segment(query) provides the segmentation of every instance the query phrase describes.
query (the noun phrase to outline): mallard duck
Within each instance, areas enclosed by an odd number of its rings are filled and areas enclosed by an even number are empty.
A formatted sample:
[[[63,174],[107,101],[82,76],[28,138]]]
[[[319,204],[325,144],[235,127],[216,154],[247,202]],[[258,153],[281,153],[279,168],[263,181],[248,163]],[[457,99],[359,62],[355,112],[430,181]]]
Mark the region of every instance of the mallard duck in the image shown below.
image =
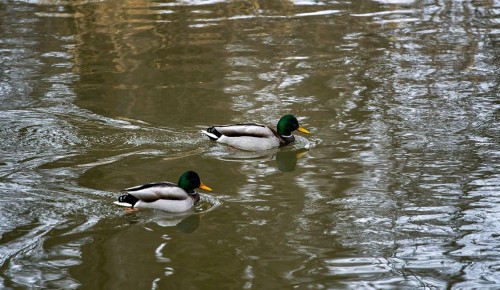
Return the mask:
[[[144,208],[149,208],[158,209],[170,212],[181,212],[186,211],[193,207],[200,199],[199,194],[193,190],[197,188],[203,189],[209,191],[213,190],[201,182],[197,173],[192,171],[187,171],[181,175],[177,185],[170,182],[165,182],[151,183],[128,188],[123,190],[124,194],[118,197],[118,200],[113,203],[133,209]]]
[[[284,115],[278,122],[276,130],[264,125],[251,123],[245,124],[240,124],[213,126],[209,127],[206,131],[201,131],[205,134],[212,140],[229,145],[233,147],[245,150],[252,151],[268,150],[269,149],[285,146],[295,141],[295,136],[291,133],[296,130],[309,134],[310,132],[306,129],[300,126],[297,119],[292,115]]]

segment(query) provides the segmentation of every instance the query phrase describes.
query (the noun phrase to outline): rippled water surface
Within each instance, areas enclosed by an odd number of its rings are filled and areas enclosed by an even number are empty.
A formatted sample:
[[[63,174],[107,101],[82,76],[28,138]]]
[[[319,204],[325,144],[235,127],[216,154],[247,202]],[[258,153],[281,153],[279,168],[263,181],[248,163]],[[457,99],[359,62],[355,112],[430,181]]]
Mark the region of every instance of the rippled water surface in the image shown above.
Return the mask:
[[[0,288],[95,289],[500,289],[500,89],[500,1],[417,1],[405,0],[355,1],[50,1],[0,1]],[[143,183],[165,180],[176,181],[185,170],[195,170],[214,191],[204,194],[194,210],[177,215],[151,210],[128,213],[112,204],[121,189]],[[260,153],[242,152],[212,143],[199,132],[208,125],[256,121],[274,126],[282,114],[295,114],[312,135],[300,134],[300,142],[288,148]]]

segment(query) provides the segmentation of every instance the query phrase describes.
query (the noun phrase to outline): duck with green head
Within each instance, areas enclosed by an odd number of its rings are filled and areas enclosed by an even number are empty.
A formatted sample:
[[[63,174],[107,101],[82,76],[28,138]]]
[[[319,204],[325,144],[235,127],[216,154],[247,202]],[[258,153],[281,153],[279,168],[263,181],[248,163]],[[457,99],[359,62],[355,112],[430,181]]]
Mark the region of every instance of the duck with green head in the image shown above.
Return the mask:
[[[118,197],[118,200],[113,203],[133,209],[144,208],[150,208],[162,210],[170,212],[181,212],[189,210],[200,200],[200,195],[194,190],[198,188],[212,192],[211,188],[202,183],[197,173],[192,171],[187,171],[181,175],[177,184],[169,182],[163,182],[151,183],[128,188],[123,190],[124,194]]]
[[[307,134],[311,133],[306,129],[300,126],[298,120],[292,115],[285,115],[279,119],[277,126],[277,131],[267,126],[253,123],[225,125],[211,126],[207,130],[202,132],[212,140],[221,143],[229,145],[236,148],[251,151],[256,151],[267,150],[280,147],[285,146],[295,141],[295,136],[291,133],[297,130]]]

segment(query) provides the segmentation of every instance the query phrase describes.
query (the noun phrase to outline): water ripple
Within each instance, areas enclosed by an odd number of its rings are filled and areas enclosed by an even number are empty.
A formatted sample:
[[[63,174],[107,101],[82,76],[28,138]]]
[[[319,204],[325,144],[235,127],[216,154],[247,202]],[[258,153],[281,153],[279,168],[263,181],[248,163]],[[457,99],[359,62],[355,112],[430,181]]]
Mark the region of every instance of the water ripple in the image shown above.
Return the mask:
[[[494,4],[474,1],[283,1],[192,1],[150,3],[105,1],[20,1],[2,4],[0,115],[0,287],[9,288],[158,288],[198,288],[215,283],[221,288],[378,289],[491,288],[498,284],[499,207],[498,88],[498,9]],[[286,112],[297,115],[314,133],[291,147],[256,155],[231,152],[200,137],[197,126],[203,124],[259,121],[270,125]],[[201,202],[191,211],[177,217],[152,210],[128,215],[111,204],[122,188],[146,182],[174,178],[185,169],[197,169],[215,192],[202,195]]]

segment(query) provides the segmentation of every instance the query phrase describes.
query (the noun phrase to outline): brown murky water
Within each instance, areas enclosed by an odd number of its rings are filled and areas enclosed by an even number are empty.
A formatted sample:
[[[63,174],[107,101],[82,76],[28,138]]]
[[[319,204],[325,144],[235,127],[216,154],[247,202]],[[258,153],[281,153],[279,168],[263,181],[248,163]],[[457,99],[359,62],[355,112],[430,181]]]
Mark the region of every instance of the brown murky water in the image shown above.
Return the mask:
[[[500,287],[500,162],[499,127],[500,3],[496,1],[422,1],[400,0],[359,1],[0,1],[0,288],[123,289],[492,289]],[[202,202],[192,211],[176,215],[150,210],[129,214],[112,204],[122,188],[153,181],[174,180],[185,170],[195,170],[215,192],[202,194]],[[241,152],[211,143],[198,132],[210,124],[257,122],[275,125],[280,116],[290,113],[298,116],[301,123],[312,132],[290,148],[255,154]]]

